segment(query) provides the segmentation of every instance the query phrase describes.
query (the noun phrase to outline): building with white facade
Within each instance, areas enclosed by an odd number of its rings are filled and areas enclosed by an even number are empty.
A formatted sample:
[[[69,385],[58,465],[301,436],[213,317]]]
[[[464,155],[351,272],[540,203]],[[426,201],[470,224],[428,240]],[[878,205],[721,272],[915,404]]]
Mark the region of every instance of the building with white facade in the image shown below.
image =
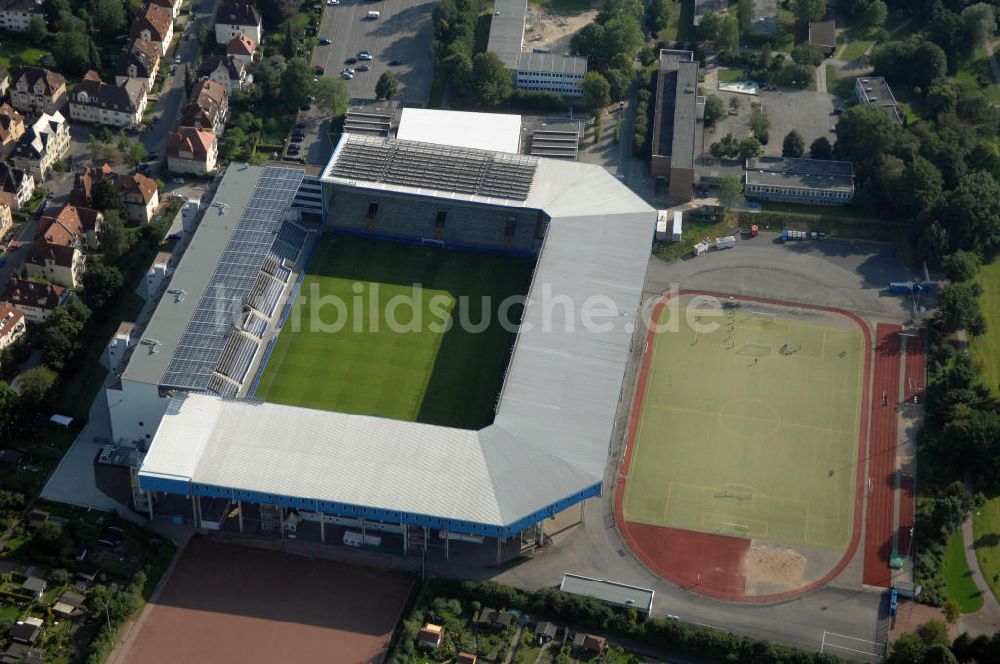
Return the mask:
[[[261,15],[254,2],[250,0],[220,0],[216,11],[215,22],[215,32],[216,44],[228,45],[232,39],[241,34],[256,44],[260,44],[263,38],[262,21]]]
[[[0,29],[15,32],[27,32],[33,19],[38,19],[44,21],[44,16],[41,2],[37,0],[0,0]]]
[[[853,164],[845,161],[761,157],[756,159],[748,159],[746,164],[744,193],[747,198],[819,205],[841,205],[850,203],[854,197]]]
[[[12,155],[12,161],[16,167],[31,172],[37,182],[43,181],[54,163],[65,157],[69,150],[70,142],[69,126],[62,114],[57,111],[52,114],[44,113],[28,128],[15,145]]]
[[[127,78],[122,85],[107,84],[101,81],[98,72],[88,71],[80,82],[69,94],[69,110],[70,118],[76,121],[87,123],[97,123],[114,127],[133,128],[140,124],[147,104],[147,93],[143,81],[137,78]]]

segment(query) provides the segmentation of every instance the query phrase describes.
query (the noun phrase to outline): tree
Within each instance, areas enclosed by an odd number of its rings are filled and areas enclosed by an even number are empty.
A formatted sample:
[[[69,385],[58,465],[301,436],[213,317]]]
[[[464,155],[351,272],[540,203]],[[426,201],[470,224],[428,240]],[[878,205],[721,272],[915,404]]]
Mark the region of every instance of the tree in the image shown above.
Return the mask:
[[[102,253],[107,260],[113,262],[126,253],[131,249],[133,236],[126,227],[119,212],[115,210],[110,210],[104,213],[105,217],[100,234],[100,242]]]
[[[296,57],[297,53],[297,45],[293,30],[293,26],[291,22],[286,22],[285,27],[284,35],[282,43],[282,55],[289,59]]]
[[[1000,185],[989,173],[982,171],[974,171],[962,177],[956,189],[949,194],[941,209],[941,220],[950,237],[954,249],[978,250],[989,252],[1000,246]]]
[[[82,345],[82,332],[91,315],[90,309],[80,302],[74,302],[68,305],[58,308],[52,312],[40,330],[38,347],[42,350],[44,361],[55,370],[62,370],[66,363],[71,361]]]
[[[342,115],[349,100],[349,95],[347,82],[340,78],[322,77],[316,86],[315,97],[316,103],[318,107],[332,115],[337,116]]]
[[[748,137],[740,143],[739,153],[742,158],[749,159],[759,156],[762,152],[762,147],[760,141],[753,137]]]
[[[798,158],[803,156],[805,147],[803,138],[799,132],[793,129],[784,137],[782,149],[782,156],[788,158]]]
[[[864,11],[861,18],[861,24],[870,29],[882,27],[887,19],[888,13],[888,8],[883,0],[873,0]]]
[[[901,129],[897,122],[880,108],[873,105],[860,105],[851,108],[841,115],[836,126],[837,137],[835,151],[839,159],[870,165],[876,162],[883,153],[887,153],[898,142]]]
[[[644,38],[638,19],[630,14],[616,16],[604,24],[604,36],[602,42],[603,54],[606,59],[600,60],[598,64],[609,61],[619,54],[625,54],[633,57],[638,51],[643,42]]]
[[[20,401],[27,409],[38,410],[45,406],[47,397],[57,377],[54,371],[44,365],[38,365],[21,374],[17,381],[17,386],[20,392]]]
[[[731,114],[738,114],[741,106],[740,98],[735,95],[730,97],[728,104]]]
[[[980,2],[965,8],[961,13],[961,17],[966,29],[966,36],[972,47],[977,48],[983,45],[993,35],[996,24],[995,9],[988,4]]]
[[[102,35],[106,38],[114,38],[124,29],[126,22],[125,8],[122,0],[93,0],[93,9],[94,23],[99,29]]]
[[[581,84],[582,95],[587,106],[593,109],[602,109],[609,105],[611,100],[611,94],[610,85],[607,80],[600,72],[594,71],[589,71],[585,75]]]
[[[376,98],[389,100],[398,94],[398,83],[392,71],[386,70],[379,78],[376,84],[375,89]]]
[[[62,72],[72,75],[82,74],[92,67],[91,52],[92,41],[84,32],[66,31],[57,32],[51,43],[52,55]]]
[[[512,91],[513,85],[511,74],[497,55],[492,52],[481,52],[476,55],[473,62],[473,76],[475,93],[481,103],[491,106],[499,105],[509,97]]]
[[[824,59],[824,55],[822,51],[818,46],[807,43],[797,44],[792,50],[791,55],[792,59],[795,63],[814,67],[820,65]]]
[[[718,194],[718,199],[723,208],[728,209],[732,208],[739,200],[743,194],[743,186],[739,177],[735,176],[726,176],[721,179]]]
[[[259,9],[265,26],[272,29],[298,13],[302,4],[302,0],[260,0],[256,3]]]
[[[33,43],[48,43],[49,35],[45,22],[43,19],[37,16],[33,16],[29,23],[28,32],[29,40]]]
[[[453,53],[444,58],[441,62],[440,67],[444,80],[448,82],[457,90],[464,93],[468,91],[472,82],[472,59],[467,53]]]
[[[19,398],[17,393],[5,381],[0,381],[0,433],[5,439],[9,439],[13,434],[14,423],[20,408]]]
[[[736,18],[730,15],[727,15],[720,20],[715,43],[720,52],[727,53],[736,53],[739,49],[739,29],[737,23]]]
[[[645,17],[646,25],[651,32],[658,32],[664,29],[669,23],[671,12],[671,4],[670,0],[651,0],[646,8]]]
[[[123,156],[124,160],[130,167],[134,169],[148,158],[148,152],[144,145],[139,140],[132,140],[127,142],[127,146]]]
[[[574,54],[586,56],[589,58],[597,57],[603,48],[605,30],[603,25],[597,22],[593,22],[586,25],[574,34],[570,41],[570,49]]]
[[[715,42],[717,40],[720,26],[721,18],[716,12],[709,10],[703,15],[699,24],[696,28],[698,39]]]
[[[876,45],[871,52],[869,59],[873,66],[876,74],[911,86],[928,87],[933,82],[944,77],[947,72],[948,60],[944,50],[936,44],[919,37],[913,37],[900,41],[889,41]]]
[[[121,273],[116,267],[107,265],[100,261],[95,261],[83,275],[82,282],[86,299],[92,310],[101,310],[113,299],[123,284],[123,278]]]
[[[979,306],[978,298],[981,293],[981,289],[977,283],[973,282],[947,283],[940,291],[938,310],[936,318],[944,330],[950,332],[958,330],[965,330],[974,336],[981,334],[985,331],[985,322]]]
[[[749,126],[754,135],[762,144],[767,142],[765,137],[769,130],[770,122],[766,114],[758,110],[753,112],[749,121]]]
[[[818,21],[822,19],[826,13],[827,9],[827,4],[826,0],[793,0],[792,4],[793,8],[793,12],[797,21],[802,24]]]
[[[114,180],[110,177],[102,177],[95,182],[92,189],[91,201],[94,208],[103,213],[115,210],[122,210],[124,207],[121,195],[115,185]]]
[[[753,0],[738,0],[736,13],[739,32],[744,33],[749,29],[753,16],[754,7],[753,4]]]
[[[265,58],[255,65],[254,74],[254,83],[262,89],[264,96],[269,97],[277,97],[280,93],[283,75],[287,67],[286,59],[280,55],[275,55]]]
[[[725,112],[722,100],[716,95],[712,94],[706,98],[704,108],[704,124],[709,127],[714,126],[717,121],[725,114]]]
[[[297,109],[308,104],[314,91],[313,73],[311,68],[306,60],[298,56],[287,61],[287,66],[281,77],[281,95],[288,106]]]

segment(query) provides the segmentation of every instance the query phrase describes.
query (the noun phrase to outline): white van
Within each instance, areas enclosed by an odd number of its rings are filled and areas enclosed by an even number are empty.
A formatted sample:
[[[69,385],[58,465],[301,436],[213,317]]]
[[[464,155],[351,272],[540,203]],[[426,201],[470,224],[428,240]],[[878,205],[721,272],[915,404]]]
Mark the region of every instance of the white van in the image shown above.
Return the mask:
[[[370,20],[375,20],[379,19],[381,15],[380,11],[374,10],[376,11],[368,11],[367,14],[367,18]]]
[[[365,546],[373,547],[377,547],[381,545],[381,536],[365,534],[362,540],[362,533],[348,530],[344,532],[343,543],[348,546],[357,547],[361,547],[363,542]]]

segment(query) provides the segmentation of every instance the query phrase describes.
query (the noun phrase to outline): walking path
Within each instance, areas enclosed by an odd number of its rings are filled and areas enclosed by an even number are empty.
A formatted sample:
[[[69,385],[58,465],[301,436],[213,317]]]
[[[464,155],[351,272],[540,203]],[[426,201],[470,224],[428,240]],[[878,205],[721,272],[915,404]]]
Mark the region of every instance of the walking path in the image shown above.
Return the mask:
[[[967,631],[974,636],[982,634],[991,635],[1000,629],[1000,604],[987,584],[981,570],[975,553],[973,523],[971,514],[962,525],[962,537],[966,560],[974,582],[983,595],[984,601],[983,607],[976,613],[962,615],[959,621],[960,631]]]

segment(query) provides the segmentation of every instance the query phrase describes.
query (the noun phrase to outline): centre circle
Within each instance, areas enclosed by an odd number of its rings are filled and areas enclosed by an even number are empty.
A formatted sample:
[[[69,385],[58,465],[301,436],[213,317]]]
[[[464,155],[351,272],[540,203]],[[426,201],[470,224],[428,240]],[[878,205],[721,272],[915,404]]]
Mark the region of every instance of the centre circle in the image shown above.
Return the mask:
[[[736,399],[723,405],[719,412],[720,423],[725,430],[735,437],[746,439],[758,439],[765,438],[775,433],[781,424],[781,417],[779,412],[773,407],[758,399]]]

